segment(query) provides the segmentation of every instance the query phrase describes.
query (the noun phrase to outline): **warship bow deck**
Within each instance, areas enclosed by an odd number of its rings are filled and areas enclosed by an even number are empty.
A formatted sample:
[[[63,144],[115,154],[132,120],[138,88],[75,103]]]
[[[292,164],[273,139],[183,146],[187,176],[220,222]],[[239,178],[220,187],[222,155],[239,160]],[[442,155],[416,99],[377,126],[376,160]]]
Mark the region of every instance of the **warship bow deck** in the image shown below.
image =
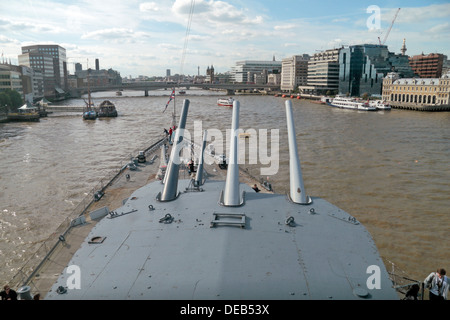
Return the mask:
[[[287,103],[291,177],[291,194],[255,193],[247,184],[240,183],[237,162],[237,136],[232,137],[226,181],[208,180],[199,186],[199,180],[178,178],[177,152],[172,152],[163,183],[154,181],[133,192],[120,208],[114,210],[96,224],[48,293],[45,299],[202,299],[250,300],[331,299],[399,299],[368,230],[353,217],[323,199],[306,197],[297,156],[291,106]],[[232,133],[238,128],[239,103],[235,102],[233,109]],[[188,106],[188,100],[183,109],[179,129],[184,129]],[[175,146],[182,142],[182,130],[177,130]]]
[[[118,216],[114,218],[106,217],[95,226],[69,264],[80,267],[80,289],[67,289],[65,294],[57,293],[59,286],[66,287],[74,273],[65,270],[46,298],[51,299],[287,299],[398,299],[375,245],[366,229],[351,216],[322,199],[313,198],[313,205],[300,206],[289,201],[285,195],[255,193],[248,185],[240,184],[245,194],[245,205],[241,207],[224,207],[218,204],[219,194],[223,187],[223,181],[209,181],[202,187],[204,191],[181,193],[176,201],[159,204],[154,200],[161,189],[161,182],[154,182],[134,192],[123,207],[117,210]],[[370,265],[380,266],[380,289],[369,290],[366,284],[371,274],[366,272]],[[97,236],[105,239],[100,243],[88,243]],[[187,186],[190,180],[180,180],[180,186]],[[223,216],[219,214],[229,214],[237,216]],[[153,205],[154,210],[149,210],[149,205]],[[166,220],[168,213],[172,218]]]

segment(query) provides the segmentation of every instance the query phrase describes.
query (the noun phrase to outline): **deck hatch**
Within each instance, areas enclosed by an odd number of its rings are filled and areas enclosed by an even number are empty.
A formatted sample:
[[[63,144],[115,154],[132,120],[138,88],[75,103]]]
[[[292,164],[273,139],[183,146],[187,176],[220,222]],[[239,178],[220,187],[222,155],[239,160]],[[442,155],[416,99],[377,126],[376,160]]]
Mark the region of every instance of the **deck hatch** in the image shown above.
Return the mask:
[[[91,238],[88,242],[90,244],[99,244],[103,243],[106,238],[107,237],[99,236],[95,236]]]
[[[213,213],[214,217],[214,218],[213,222],[212,220],[210,226],[212,228],[218,226],[236,226],[241,228],[245,228],[246,222],[246,218],[245,214],[235,213]]]

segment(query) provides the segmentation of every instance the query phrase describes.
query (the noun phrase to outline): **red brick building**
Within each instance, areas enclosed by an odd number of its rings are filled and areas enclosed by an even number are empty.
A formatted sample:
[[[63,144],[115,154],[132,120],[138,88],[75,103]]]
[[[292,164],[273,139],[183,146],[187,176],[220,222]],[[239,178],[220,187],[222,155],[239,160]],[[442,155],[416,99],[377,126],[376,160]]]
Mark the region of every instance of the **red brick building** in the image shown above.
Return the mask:
[[[416,75],[417,74],[421,78],[440,78],[442,74],[442,71],[444,59],[444,55],[442,54],[433,53],[426,55],[423,54],[414,56],[409,58],[410,65]]]

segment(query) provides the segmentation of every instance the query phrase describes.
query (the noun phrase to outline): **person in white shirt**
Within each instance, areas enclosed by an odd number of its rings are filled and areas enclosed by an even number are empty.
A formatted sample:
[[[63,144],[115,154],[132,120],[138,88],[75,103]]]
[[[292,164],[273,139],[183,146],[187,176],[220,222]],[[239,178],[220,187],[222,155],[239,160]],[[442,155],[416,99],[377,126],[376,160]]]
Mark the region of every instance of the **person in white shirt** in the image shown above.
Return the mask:
[[[429,288],[429,300],[447,300],[447,295],[449,288],[450,283],[446,273],[445,269],[441,268],[436,271],[437,272],[432,272],[429,276],[425,278],[424,283],[425,288]]]

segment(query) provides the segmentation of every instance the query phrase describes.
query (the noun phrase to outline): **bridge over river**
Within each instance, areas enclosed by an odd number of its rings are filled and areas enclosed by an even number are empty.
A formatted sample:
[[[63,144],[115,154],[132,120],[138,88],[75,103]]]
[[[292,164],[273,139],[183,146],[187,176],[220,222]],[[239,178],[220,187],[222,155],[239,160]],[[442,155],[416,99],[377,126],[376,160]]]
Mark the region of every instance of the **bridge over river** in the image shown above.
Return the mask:
[[[260,84],[247,84],[237,83],[217,84],[201,83],[203,84],[188,83],[184,83],[154,82],[146,81],[144,82],[125,83],[120,85],[115,85],[92,87],[90,88],[91,92],[106,91],[112,91],[131,90],[144,91],[145,96],[148,96],[148,92],[153,90],[168,89],[175,87],[178,88],[184,88],[188,89],[194,87],[207,90],[211,89],[227,91],[227,95],[233,95],[236,91],[249,90],[255,90],[276,91],[280,90],[280,85]],[[82,88],[71,88],[70,93],[72,97],[80,97],[88,92],[87,86]]]

